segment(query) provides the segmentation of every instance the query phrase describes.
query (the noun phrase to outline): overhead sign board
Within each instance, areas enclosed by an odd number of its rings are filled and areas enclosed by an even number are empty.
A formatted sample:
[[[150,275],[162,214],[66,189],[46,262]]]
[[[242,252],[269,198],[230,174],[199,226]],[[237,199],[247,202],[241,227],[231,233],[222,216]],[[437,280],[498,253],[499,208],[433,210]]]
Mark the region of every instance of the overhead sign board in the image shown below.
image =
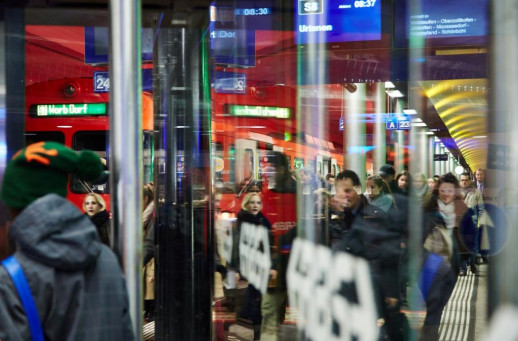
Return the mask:
[[[75,116],[87,116],[94,115],[98,116],[107,114],[107,103],[82,103],[80,104],[45,104],[31,105],[29,112],[30,116],[35,117],[52,117]]]
[[[409,117],[405,115],[402,115],[398,114],[398,116],[391,116],[386,118],[386,129],[389,130],[410,130],[411,126]]]
[[[448,154],[434,154],[434,161],[448,161]]]
[[[386,121],[386,129],[389,130],[397,130],[398,128],[398,123],[397,118],[387,118]]]

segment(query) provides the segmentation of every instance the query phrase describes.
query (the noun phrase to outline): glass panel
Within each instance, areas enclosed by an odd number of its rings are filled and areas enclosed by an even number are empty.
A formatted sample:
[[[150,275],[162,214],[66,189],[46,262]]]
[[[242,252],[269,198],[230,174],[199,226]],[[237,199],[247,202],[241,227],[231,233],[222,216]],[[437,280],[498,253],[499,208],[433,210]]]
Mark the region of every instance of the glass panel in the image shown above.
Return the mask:
[[[107,132],[105,131],[94,132],[90,131],[82,131],[74,134],[72,138],[72,148],[75,150],[80,150],[87,149],[92,151],[98,155],[103,162],[107,171],[109,168],[109,162],[107,148]],[[84,194],[93,192],[100,194],[109,194],[109,185],[107,175],[97,181],[93,182],[88,182],[81,180],[76,176],[72,174],[71,179],[71,191],[76,194]]]
[[[25,138],[25,144],[27,145],[43,141],[52,141],[62,143],[66,142],[65,141],[65,137],[63,133],[61,132],[27,132],[24,134]]]
[[[487,215],[482,204],[465,199],[477,192],[460,179],[466,176],[474,180],[477,169],[487,167],[488,45],[488,0],[450,3],[443,1],[336,1],[332,0],[252,1],[214,1],[210,9],[211,71],[213,75],[211,94],[213,141],[248,143],[258,159],[257,190],[222,194],[215,220],[218,268],[214,285],[216,339],[320,340],[364,338],[398,340],[420,338],[434,340],[459,332],[473,340],[485,326],[472,333],[451,310],[474,315],[455,306],[458,291],[466,294],[471,305],[476,303],[472,294],[477,271],[487,274],[487,265],[475,263],[478,253],[485,257],[479,237]],[[250,173],[249,158],[241,158],[238,150],[234,165],[237,180]],[[453,187],[452,206],[440,193],[442,186]],[[488,297],[483,293],[476,298],[484,305]],[[437,174],[440,184],[431,179]]]
[[[156,271],[146,268],[155,285],[146,285],[146,320],[156,319],[156,339],[205,340],[212,334],[214,340],[332,340],[336,339],[413,340],[479,339],[489,324],[488,319],[505,303],[518,304],[515,237],[509,224],[518,219],[515,201],[517,191],[513,182],[518,148],[513,135],[518,128],[515,55],[518,15],[513,0],[252,0],[176,1],[173,11],[158,1],[144,1],[141,81],[142,123],[143,167],[149,203],[157,203],[145,216],[157,227],[148,231],[146,261],[156,256]],[[5,27],[0,48],[5,60],[5,112],[6,162],[22,145],[43,140],[59,141],[77,150],[92,149],[109,164],[109,47],[107,2],[83,1],[88,10],[64,7],[61,3],[50,1],[48,7],[33,1],[21,6],[0,5]],[[101,193],[110,208],[110,189],[106,180],[85,184],[72,176],[68,198],[80,208],[86,192]],[[2,245],[7,245],[6,233],[0,233]]]

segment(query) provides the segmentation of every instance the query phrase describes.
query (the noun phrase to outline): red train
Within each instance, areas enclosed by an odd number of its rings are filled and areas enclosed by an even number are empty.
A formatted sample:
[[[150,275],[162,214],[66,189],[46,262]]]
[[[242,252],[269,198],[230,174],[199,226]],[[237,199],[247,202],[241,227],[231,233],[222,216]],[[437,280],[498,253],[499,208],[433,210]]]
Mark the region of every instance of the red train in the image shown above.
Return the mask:
[[[245,94],[230,94],[212,93],[212,106],[213,178],[217,191],[222,193],[221,208],[230,217],[234,217],[240,209],[240,203],[249,185],[260,184],[264,204],[263,212],[272,224],[275,234],[280,235],[295,226],[297,220],[296,197],[295,193],[278,193],[272,190],[272,179],[275,174],[269,158],[273,151],[281,152],[287,157],[290,170],[305,167],[311,169],[323,177],[329,173],[337,174],[343,167],[343,152],[331,142],[306,134],[297,134],[296,113],[296,91],[294,87],[282,86],[254,86],[247,89]]]
[[[51,80],[26,86],[26,95],[25,138],[26,144],[46,140],[61,142],[75,150],[89,149],[93,151],[106,161],[109,167],[109,144],[108,137],[109,121],[108,117],[109,105],[108,93],[94,93],[93,77],[68,79]],[[68,199],[81,208],[85,194],[92,191],[102,195],[109,209],[110,201],[107,179],[94,183],[88,183],[73,177],[69,183],[69,190]],[[152,114],[153,106],[151,94],[145,92],[142,97],[143,109],[143,126],[145,134],[152,129]]]

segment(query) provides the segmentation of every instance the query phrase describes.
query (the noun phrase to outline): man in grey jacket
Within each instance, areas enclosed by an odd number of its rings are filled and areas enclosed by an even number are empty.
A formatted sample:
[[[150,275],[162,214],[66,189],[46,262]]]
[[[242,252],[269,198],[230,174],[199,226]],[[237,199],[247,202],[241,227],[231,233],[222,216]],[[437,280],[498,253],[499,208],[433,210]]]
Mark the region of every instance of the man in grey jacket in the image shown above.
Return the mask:
[[[78,153],[60,144],[51,142],[41,142],[29,146],[17,153],[9,163],[4,174],[1,198],[8,205],[12,222],[9,228],[9,236],[16,245],[15,256],[22,268],[33,296],[46,340],[134,340],[125,282],[116,257],[109,248],[101,243],[95,227],[85,215],[65,198],[67,191],[68,174],[73,173],[86,180],[92,180],[101,175],[102,167],[99,158],[91,152]],[[0,266],[0,337],[1,341],[20,340],[31,340],[31,335],[23,306],[11,279],[4,268]]]

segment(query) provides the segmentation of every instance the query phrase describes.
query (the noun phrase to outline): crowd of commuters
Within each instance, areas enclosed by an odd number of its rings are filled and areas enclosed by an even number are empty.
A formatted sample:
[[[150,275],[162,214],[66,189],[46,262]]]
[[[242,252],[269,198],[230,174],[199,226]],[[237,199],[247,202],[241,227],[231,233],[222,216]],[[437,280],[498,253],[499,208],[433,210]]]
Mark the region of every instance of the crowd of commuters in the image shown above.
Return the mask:
[[[451,173],[427,179],[424,174],[396,173],[391,165],[383,165],[376,174],[367,176],[364,185],[354,171],[346,170],[320,178],[308,168],[290,172],[286,157],[281,153],[272,153],[270,160],[275,170],[272,192],[298,194],[304,210],[304,219],[312,219],[320,231],[316,241],[327,246],[336,252],[344,252],[365,259],[369,265],[375,301],[382,327],[382,337],[387,340],[405,340],[408,324],[401,308],[406,304],[408,287],[419,286],[426,306],[426,314],[422,334],[422,340],[438,340],[441,316],[459,277],[477,273],[477,264],[487,260],[480,238],[487,219],[484,206],[484,171],[478,169],[473,183],[469,173],[460,174],[460,181]],[[85,196],[82,213],[65,199],[68,172],[89,180],[99,176],[103,166],[96,154],[85,152],[77,153],[58,143],[38,143],[21,150],[7,166],[1,197],[9,205],[12,221],[9,234],[17,246],[15,256],[25,273],[38,311],[42,312],[40,326],[47,339],[101,339],[109,335],[114,339],[133,340],[125,285],[119,265],[111,250],[110,216],[102,197],[94,192]],[[262,185],[255,181],[246,186],[233,232],[221,234],[216,231],[216,257],[220,274],[246,280],[240,274],[240,235],[244,223],[267,230],[268,237],[261,251],[269,254],[271,265],[267,290],[261,290],[250,284],[245,288],[244,299],[236,309],[238,320],[248,322],[253,328],[254,340],[276,341],[286,312],[287,300],[286,272],[291,244],[297,233],[296,227],[275,239],[271,223],[263,212]],[[0,266],[0,339],[29,339],[33,331],[29,326],[11,274]],[[144,236],[145,317],[148,322],[154,318],[154,184],[144,185],[142,225]],[[422,238],[423,261],[418,283],[410,283],[407,274],[409,225],[408,219],[409,200],[414,200],[422,207],[423,223],[418,229]],[[231,256],[225,261],[221,255],[225,238],[233,238]],[[221,193],[215,193],[216,212],[219,216]],[[98,329],[91,328],[93,318]]]
[[[460,181],[451,173],[428,178],[422,173],[411,174],[407,171],[396,173],[392,165],[383,165],[376,174],[367,176],[363,185],[355,172],[347,170],[321,178],[310,169],[304,168],[290,173],[284,162],[279,171],[277,185],[300,191],[299,197],[303,219],[315,218],[320,224],[322,237],[316,237],[317,242],[327,244],[332,250],[344,252],[366,259],[370,267],[375,299],[382,327],[382,338],[389,340],[405,340],[408,324],[401,310],[407,303],[407,292],[413,287],[419,288],[427,309],[422,334],[422,340],[439,340],[438,330],[442,314],[459,276],[466,276],[469,272],[477,274],[477,257],[480,251],[480,231],[484,224],[484,206],[482,193],[471,180],[469,173],[461,174]],[[415,200],[422,209],[423,225],[418,229],[422,237],[422,272],[417,283],[409,283],[407,250],[409,234],[408,212],[410,200]],[[239,235],[239,225],[245,218],[267,228],[271,235],[271,224],[262,213],[261,191],[257,190],[243,198],[244,207],[238,216],[237,233]],[[276,240],[271,239],[275,246],[271,248],[272,258],[279,258],[296,233],[296,227]],[[264,331],[266,311],[263,305],[260,311],[263,320],[257,315],[259,303],[255,302],[254,317],[248,316],[254,325],[262,322],[263,328],[255,328],[254,340],[278,340],[276,336],[263,337],[256,330]],[[261,295],[258,291],[253,295],[253,287],[247,291],[246,305],[250,304],[251,297],[261,301]],[[275,310],[286,305],[285,296],[281,296],[268,303],[276,302]],[[271,265],[276,276],[286,270],[278,265]],[[267,321],[269,326],[283,320],[276,315],[275,319]],[[261,204],[252,212],[255,200]],[[278,188],[272,188],[273,191],[283,191]],[[275,292],[269,288],[269,294]]]

